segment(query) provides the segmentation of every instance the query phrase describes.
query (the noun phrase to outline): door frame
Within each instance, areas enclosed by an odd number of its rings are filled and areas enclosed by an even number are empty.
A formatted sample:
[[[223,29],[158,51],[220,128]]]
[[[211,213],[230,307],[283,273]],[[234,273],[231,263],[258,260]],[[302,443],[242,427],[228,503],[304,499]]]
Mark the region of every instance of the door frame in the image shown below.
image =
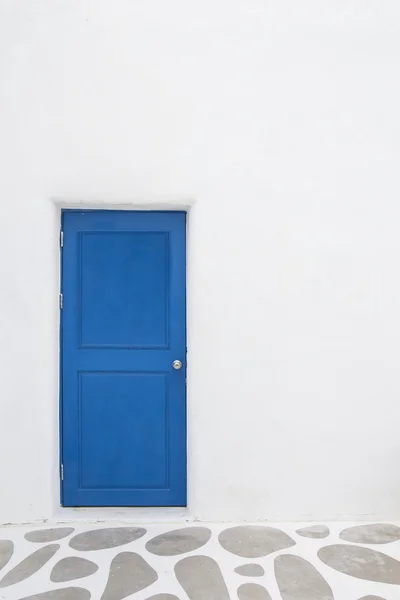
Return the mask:
[[[58,517],[80,511],[87,513],[92,511],[99,512],[97,508],[81,507],[68,508],[63,506],[63,484],[62,480],[63,448],[63,413],[62,348],[62,311],[60,306],[61,292],[63,279],[62,241],[61,232],[63,228],[63,213],[68,212],[96,211],[159,212],[186,212],[186,241],[185,250],[186,276],[185,301],[186,345],[186,378],[188,382],[188,340],[190,332],[189,321],[188,261],[190,239],[189,235],[191,219],[194,206],[194,201],[183,200],[179,202],[155,202],[149,198],[139,203],[134,202],[130,203],[87,201],[69,201],[57,198],[53,198],[56,214],[58,258],[57,267],[58,333],[59,360],[58,365],[58,396],[57,438],[58,456],[56,477],[57,485],[57,498],[54,502],[54,514]],[[186,385],[186,492],[187,499],[185,507],[101,507],[101,512],[107,515],[112,515],[117,509],[119,517],[122,512],[130,518],[134,518],[136,514],[148,514],[150,518],[152,514],[159,514],[160,510],[167,515],[186,519],[189,513],[189,505],[191,501],[190,478],[188,409],[188,385]]]

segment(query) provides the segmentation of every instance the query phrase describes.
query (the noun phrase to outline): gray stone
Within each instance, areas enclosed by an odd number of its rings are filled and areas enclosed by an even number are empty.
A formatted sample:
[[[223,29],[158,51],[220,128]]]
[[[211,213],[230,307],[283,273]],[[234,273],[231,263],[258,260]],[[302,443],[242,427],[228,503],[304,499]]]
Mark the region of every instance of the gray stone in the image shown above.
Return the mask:
[[[330,532],[329,528],[324,525],[311,525],[313,526],[308,526],[300,529],[296,531],[297,534],[303,537],[309,538],[320,539],[324,538],[329,536]]]
[[[22,598],[21,600],[88,600],[92,597],[89,591],[83,588],[75,587],[68,587],[60,589],[37,594]]]
[[[50,580],[53,582],[64,582],[89,576],[95,573],[99,567],[93,562],[84,558],[74,557],[68,557],[60,560],[53,568],[50,575]]]
[[[382,597],[379,597],[374,595],[369,595],[361,598],[358,600],[386,600]]]
[[[326,581],[313,565],[306,560],[296,555],[287,554],[276,557],[274,566],[277,583],[283,600],[333,600],[334,598],[332,591],[329,585]]]
[[[165,594],[161,593],[163,594],[159,594],[152,596],[146,600],[179,600],[179,598],[174,595],[170,594]]]
[[[108,528],[91,530],[78,534],[71,539],[69,543],[70,547],[79,551],[91,551],[112,548],[127,544],[144,536],[147,530],[143,528],[120,527],[116,528]]]
[[[175,574],[178,581],[188,596],[189,600],[230,600],[230,596],[219,566],[214,559],[203,555],[197,555],[184,558],[175,565]]]
[[[121,552],[112,560],[108,580],[104,591],[101,600],[121,600],[126,597],[139,591],[144,589],[154,583],[158,578],[156,571],[138,554],[131,552]]]
[[[253,583],[247,583],[240,586],[237,591],[238,596],[239,600],[271,600],[271,597],[268,592],[263,586]]]
[[[14,545],[12,541],[8,540],[0,540],[0,570],[8,563],[13,553],[14,547]]]
[[[197,550],[208,542],[211,536],[211,531],[205,527],[188,527],[167,532],[153,538],[146,543],[146,549],[151,553],[160,556],[173,556]]]
[[[28,541],[36,543],[47,543],[59,540],[64,538],[68,536],[74,532],[74,528],[70,527],[66,527],[64,528],[60,528],[42,529],[33,531],[26,533],[24,537]]]
[[[238,526],[227,529],[221,532],[218,539],[222,547],[226,550],[241,557],[248,558],[255,558],[268,555],[279,550],[287,549],[297,543],[281,530],[272,527],[262,526],[245,526]]]
[[[342,531],[339,536],[342,540],[350,542],[370,544],[383,544],[392,542],[400,539],[400,527],[390,524],[383,523],[381,524],[367,524],[350,527]]]
[[[338,571],[357,578],[376,582],[394,584],[400,585],[400,562],[378,551],[362,547],[344,544],[325,546],[318,551],[318,556],[320,560],[330,567]]]
[[[57,544],[54,544],[45,546],[37,550],[22,561],[6,574],[4,578],[0,582],[0,589],[20,582],[26,579],[35,573],[47,563],[57,551],[61,547]]]
[[[252,563],[253,564],[248,564],[242,565],[234,569],[236,573],[243,576],[254,577],[258,577],[263,576],[265,572],[262,566],[261,565]]]

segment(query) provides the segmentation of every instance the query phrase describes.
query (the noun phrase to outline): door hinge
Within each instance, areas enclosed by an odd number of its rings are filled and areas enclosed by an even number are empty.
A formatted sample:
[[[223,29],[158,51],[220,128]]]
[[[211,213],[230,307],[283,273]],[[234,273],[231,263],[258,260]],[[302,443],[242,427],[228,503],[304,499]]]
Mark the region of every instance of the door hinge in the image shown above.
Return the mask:
[[[61,292],[59,295],[59,303],[60,309],[63,309],[63,295]]]
[[[62,231],[60,231],[60,247],[62,248],[64,244],[64,232]]]
[[[60,464],[60,478],[62,482],[64,479],[64,465],[62,464]]]

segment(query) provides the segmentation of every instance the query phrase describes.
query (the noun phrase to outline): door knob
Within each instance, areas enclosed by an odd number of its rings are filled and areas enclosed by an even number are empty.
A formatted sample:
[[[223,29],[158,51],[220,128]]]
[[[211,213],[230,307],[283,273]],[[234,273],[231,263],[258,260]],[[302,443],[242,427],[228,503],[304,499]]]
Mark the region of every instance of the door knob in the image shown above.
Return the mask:
[[[181,369],[182,365],[182,362],[179,360],[174,360],[172,364],[172,365],[175,370],[177,370]]]

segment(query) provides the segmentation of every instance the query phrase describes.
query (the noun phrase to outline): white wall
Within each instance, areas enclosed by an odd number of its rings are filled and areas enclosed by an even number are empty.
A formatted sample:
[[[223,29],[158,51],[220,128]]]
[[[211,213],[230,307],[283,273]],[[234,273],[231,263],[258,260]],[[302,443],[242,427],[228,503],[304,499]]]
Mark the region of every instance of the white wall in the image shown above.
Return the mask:
[[[0,522],[46,518],[53,514],[58,504],[57,455],[58,349],[58,213],[52,198],[62,198],[68,203],[195,203],[190,215],[189,282],[189,514],[202,519],[266,519],[400,517],[400,137],[400,3],[396,0],[60,0],[0,0],[1,130],[0,223],[1,290],[0,311]]]

